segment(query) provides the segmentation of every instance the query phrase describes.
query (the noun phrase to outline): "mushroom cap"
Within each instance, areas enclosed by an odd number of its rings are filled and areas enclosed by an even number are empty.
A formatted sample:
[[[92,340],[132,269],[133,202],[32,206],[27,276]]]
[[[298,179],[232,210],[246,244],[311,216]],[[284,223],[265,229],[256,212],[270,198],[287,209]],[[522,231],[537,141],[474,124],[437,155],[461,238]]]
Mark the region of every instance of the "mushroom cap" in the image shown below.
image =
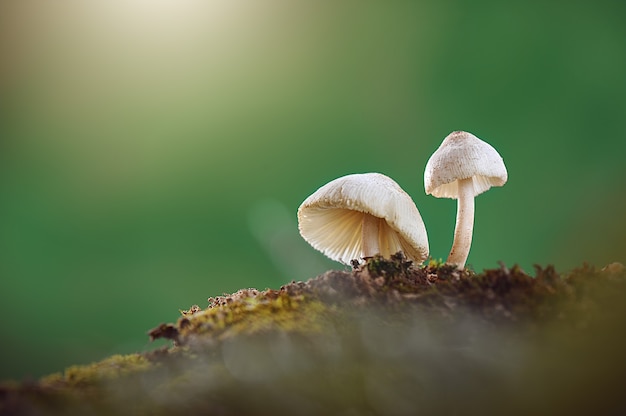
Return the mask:
[[[484,192],[494,186],[501,186],[505,184],[508,178],[507,171],[502,158],[492,146],[470,133],[462,131],[456,131],[449,134],[428,161],[424,173],[424,185],[426,193],[441,198],[458,198],[458,180],[472,178],[474,196]]]
[[[333,260],[348,264],[353,260],[360,260],[362,256],[362,230],[363,216],[370,215],[383,220],[379,222],[379,246],[382,256],[387,258],[401,250],[407,258],[421,263],[429,254],[428,241],[425,226],[418,210],[410,196],[392,179],[380,173],[364,173],[347,175],[334,180],[321,187],[304,201],[298,209],[298,221],[300,234],[312,246]]]

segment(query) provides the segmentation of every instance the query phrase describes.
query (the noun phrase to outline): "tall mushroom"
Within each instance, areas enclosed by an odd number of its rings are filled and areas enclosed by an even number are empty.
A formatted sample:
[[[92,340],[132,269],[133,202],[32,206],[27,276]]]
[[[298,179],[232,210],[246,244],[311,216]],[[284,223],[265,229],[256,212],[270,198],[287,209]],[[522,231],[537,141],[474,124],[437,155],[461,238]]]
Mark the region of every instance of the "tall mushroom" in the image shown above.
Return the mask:
[[[446,263],[455,264],[459,268],[463,268],[468,256],[472,239],[474,216],[474,197],[484,192],[494,186],[501,186],[505,184],[508,178],[507,171],[502,158],[492,146],[470,133],[462,131],[456,131],[449,134],[428,161],[426,167],[424,175],[425,192],[439,198],[452,198],[458,200],[456,224],[454,234],[454,242]]]
[[[298,221],[300,234],[307,242],[333,260],[348,264],[355,260],[360,262],[364,259],[379,254],[387,258],[401,250],[408,259],[420,262],[427,258],[429,251],[426,230],[418,209],[408,194],[392,179],[380,173],[350,174],[334,180],[321,187],[304,201],[298,209]]]

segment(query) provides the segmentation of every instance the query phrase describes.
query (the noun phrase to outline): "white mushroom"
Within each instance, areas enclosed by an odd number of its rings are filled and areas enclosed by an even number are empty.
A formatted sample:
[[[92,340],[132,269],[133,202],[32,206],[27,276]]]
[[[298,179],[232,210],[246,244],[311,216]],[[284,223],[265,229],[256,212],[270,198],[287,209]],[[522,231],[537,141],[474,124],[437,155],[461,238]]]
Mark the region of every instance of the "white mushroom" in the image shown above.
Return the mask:
[[[379,173],[350,174],[334,180],[323,186],[305,200],[298,209],[299,232],[307,242],[330,258],[346,264],[379,254],[386,258],[400,251],[409,259],[420,263],[427,258],[429,251],[426,230],[418,209],[408,194],[392,179]]]
[[[426,167],[424,175],[424,184],[426,193],[441,198],[452,198],[458,200],[457,217],[454,235],[454,241],[447,262],[463,268],[467,259],[471,245],[474,219],[474,197],[494,186],[501,186],[505,184],[508,178],[507,171],[502,158],[494,148],[470,133],[461,131],[456,131],[449,134],[428,161]]]

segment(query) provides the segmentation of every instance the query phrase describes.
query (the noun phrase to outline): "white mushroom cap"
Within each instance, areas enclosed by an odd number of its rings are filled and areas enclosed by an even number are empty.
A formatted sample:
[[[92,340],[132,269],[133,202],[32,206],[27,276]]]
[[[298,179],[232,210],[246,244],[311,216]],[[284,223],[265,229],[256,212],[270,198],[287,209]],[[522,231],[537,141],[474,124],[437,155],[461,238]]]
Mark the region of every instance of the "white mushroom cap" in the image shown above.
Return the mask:
[[[366,220],[378,220],[378,248],[382,256],[387,258],[401,250],[408,259],[420,262],[427,258],[429,251],[426,230],[419,212],[411,198],[397,183],[387,176],[377,173],[347,175],[334,180],[323,186],[305,200],[298,209],[298,218],[300,234],[307,242],[333,260],[348,264],[353,260],[360,260],[365,257],[362,236],[364,217],[369,216]]]
[[[426,193],[441,198],[451,198],[456,199],[458,195],[458,179],[473,178],[473,192],[474,196],[484,192],[493,186],[501,186],[506,183],[508,176],[507,171],[502,158],[492,146],[470,133],[461,131],[456,131],[449,134],[428,161],[426,167],[424,175],[424,184]]]

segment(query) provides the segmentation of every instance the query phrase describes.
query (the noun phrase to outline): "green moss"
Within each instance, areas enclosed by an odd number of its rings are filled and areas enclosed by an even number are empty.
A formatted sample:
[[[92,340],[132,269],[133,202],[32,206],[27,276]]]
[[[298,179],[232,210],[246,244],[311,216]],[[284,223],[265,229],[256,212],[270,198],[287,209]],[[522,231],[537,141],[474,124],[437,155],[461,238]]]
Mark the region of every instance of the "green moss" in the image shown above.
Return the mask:
[[[436,259],[431,257],[428,259],[427,266],[428,268],[432,269],[436,269],[443,265],[444,263],[443,259],[441,258]]]
[[[328,312],[328,307],[319,301],[302,295],[296,296],[290,296],[286,292],[266,291],[262,295],[237,297],[228,301],[223,305],[215,305],[207,309],[183,316],[178,322],[178,344],[187,344],[191,338],[205,337],[221,340],[240,334],[253,334],[273,330],[309,332],[317,332],[322,329],[323,315]]]
[[[69,367],[62,373],[56,373],[42,378],[40,382],[43,387],[64,388],[69,387],[71,388],[91,385],[126,376],[134,372],[144,371],[154,365],[146,357],[140,354],[131,354],[129,355],[113,355],[101,361],[87,365],[78,365]]]

